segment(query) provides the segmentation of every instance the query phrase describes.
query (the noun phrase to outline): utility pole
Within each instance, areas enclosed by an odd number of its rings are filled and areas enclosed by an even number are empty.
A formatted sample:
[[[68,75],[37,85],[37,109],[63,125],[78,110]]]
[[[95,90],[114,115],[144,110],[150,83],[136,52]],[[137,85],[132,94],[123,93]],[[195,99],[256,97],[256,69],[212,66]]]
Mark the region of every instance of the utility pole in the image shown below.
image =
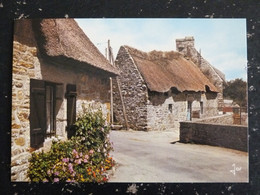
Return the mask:
[[[112,120],[114,119],[113,112],[113,84],[111,76],[109,79],[110,79],[110,111],[111,115],[110,113],[111,118],[110,121],[111,121],[111,125],[113,125],[114,121]],[[111,48],[110,44],[110,40],[108,40],[108,48],[106,50],[106,58],[107,56],[109,61],[114,67],[114,63],[111,59],[111,55],[110,48]],[[107,55],[108,53],[108,57]]]
[[[129,125],[127,120],[126,109],[125,111],[125,106],[121,90],[121,88],[120,82],[117,76],[116,78],[117,86],[119,91],[120,99],[122,104],[122,108],[125,122],[125,125],[127,130],[129,129]],[[114,66],[115,66],[114,58],[111,46],[110,45],[110,40],[108,40],[108,59],[110,63]],[[112,86],[113,87],[112,79],[110,76],[110,82],[111,94],[110,99],[111,97],[111,103],[110,101],[111,105],[110,107],[111,109],[111,123],[112,125],[114,121],[113,120],[113,90]]]

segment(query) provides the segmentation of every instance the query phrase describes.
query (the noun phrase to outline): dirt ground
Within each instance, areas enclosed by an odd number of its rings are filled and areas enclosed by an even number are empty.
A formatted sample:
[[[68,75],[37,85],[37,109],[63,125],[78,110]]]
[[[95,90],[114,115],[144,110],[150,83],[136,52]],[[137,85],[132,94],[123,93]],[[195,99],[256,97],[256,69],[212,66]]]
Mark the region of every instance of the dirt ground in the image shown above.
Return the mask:
[[[117,164],[114,173],[108,182],[169,182],[171,183],[180,182],[248,182],[248,153],[235,150],[204,145],[178,143],[179,137],[178,132],[165,132],[155,131],[151,132],[133,131],[122,131],[111,131],[110,138],[114,146],[114,150],[111,154],[116,161]]]

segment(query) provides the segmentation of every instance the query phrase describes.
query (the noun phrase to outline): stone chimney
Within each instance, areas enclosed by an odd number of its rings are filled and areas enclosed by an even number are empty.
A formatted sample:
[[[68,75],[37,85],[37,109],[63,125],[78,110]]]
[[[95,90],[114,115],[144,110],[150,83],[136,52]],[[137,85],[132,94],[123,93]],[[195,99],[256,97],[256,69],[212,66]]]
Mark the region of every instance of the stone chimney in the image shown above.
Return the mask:
[[[182,53],[186,50],[188,49],[186,48],[194,48],[194,40],[193,36],[188,36],[190,37],[186,37],[182,39],[176,39],[176,50],[181,53]]]
[[[176,50],[182,54],[183,54],[185,58],[191,60],[196,64],[198,65],[200,59],[199,52],[195,49],[194,38],[193,36],[189,36],[182,39],[176,39]]]

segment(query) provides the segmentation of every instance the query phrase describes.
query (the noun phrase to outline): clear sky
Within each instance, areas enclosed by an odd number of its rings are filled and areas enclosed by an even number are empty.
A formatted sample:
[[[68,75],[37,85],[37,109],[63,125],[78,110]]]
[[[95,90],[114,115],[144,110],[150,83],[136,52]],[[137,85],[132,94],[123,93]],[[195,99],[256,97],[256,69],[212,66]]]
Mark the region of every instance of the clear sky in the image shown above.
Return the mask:
[[[243,78],[246,82],[247,78],[247,72],[246,68],[247,62],[246,35],[246,19],[137,19],[76,19],[76,20],[85,33],[101,52],[104,54],[108,39],[110,39],[115,59],[121,45],[127,45],[146,52],[154,50],[169,51],[176,50],[175,44],[175,40],[187,36],[193,36],[195,40],[195,47],[198,51],[201,50],[202,56],[214,66],[223,72],[226,76],[226,80],[231,80],[237,78]]]

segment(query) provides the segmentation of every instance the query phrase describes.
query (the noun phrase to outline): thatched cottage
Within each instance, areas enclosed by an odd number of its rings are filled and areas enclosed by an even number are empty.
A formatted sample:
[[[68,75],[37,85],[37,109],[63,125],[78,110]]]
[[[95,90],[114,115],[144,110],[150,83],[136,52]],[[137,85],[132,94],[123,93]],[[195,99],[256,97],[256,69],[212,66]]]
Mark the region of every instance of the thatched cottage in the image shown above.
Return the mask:
[[[189,59],[179,52],[172,51],[168,52],[157,51],[143,52],[128,46],[121,46],[116,59],[116,66],[120,69],[119,84],[119,88],[114,84],[114,122],[124,125],[127,121],[130,128],[138,130],[170,130],[179,128],[179,121],[190,120],[193,118],[200,118],[217,115],[219,114],[218,105],[219,107],[218,93],[222,91],[204,75],[196,63]],[[123,101],[118,97],[119,89],[120,89]],[[123,105],[125,108],[125,118],[123,111]]]
[[[223,88],[226,81],[225,80],[225,74],[213,66],[205,59],[203,57],[200,52],[196,50],[194,41],[194,37],[190,36],[192,37],[186,37],[182,39],[176,39],[176,50],[184,55],[185,58],[189,59],[200,68],[201,72],[208,78],[210,82],[214,84],[218,90],[219,92],[217,96],[218,102],[218,109],[220,112],[222,111],[224,102],[223,101]]]
[[[83,104],[87,105],[91,104],[95,107],[101,107],[109,123],[110,107],[110,77],[118,76],[118,70],[110,64],[78,26],[76,22],[72,19],[36,19],[34,20],[19,20],[15,21],[14,31],[13,54],[13,73],[12,96],[12,142],[11,177],[12,181],[24,181],[26,178],[26,173],[28,166],[28,160],[31,152],[40,148],[50,145],[51,137],[57,136],[65,140],[70,134],[70,127],[76,119],[76,115],[82,108]]]

